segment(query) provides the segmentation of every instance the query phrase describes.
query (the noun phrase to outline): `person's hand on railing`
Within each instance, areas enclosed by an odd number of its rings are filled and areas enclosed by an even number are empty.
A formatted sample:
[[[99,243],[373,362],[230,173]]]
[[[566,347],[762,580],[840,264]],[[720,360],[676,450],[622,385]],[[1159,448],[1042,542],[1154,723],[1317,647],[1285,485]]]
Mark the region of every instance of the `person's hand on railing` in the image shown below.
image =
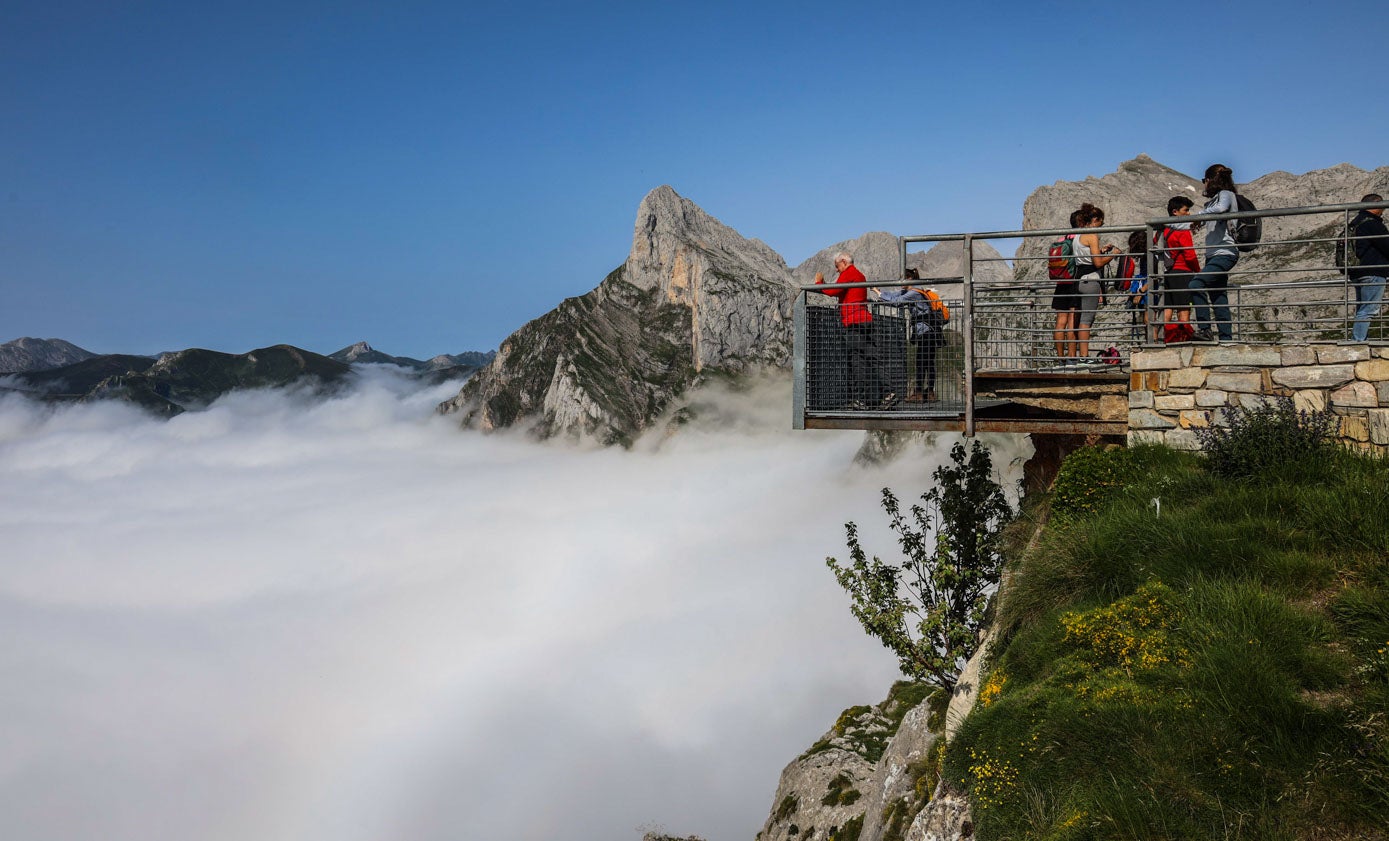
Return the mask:
[[[815,275],[814,282],[817,284],[824,284],[824,277],[822,272],[817,271]]]

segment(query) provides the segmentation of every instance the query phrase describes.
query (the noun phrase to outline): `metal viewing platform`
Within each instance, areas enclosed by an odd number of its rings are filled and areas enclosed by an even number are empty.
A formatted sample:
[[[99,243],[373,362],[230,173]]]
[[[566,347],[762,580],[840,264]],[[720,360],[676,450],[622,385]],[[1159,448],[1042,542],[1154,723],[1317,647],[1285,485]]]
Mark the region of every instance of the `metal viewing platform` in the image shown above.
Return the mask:
[[[1115,245],[1142,231],[1145,249],[1114,255],[1137,258],[1153,268],[1151,289],[1163,289],[1164,269],[1154,235],[1170,224],[1193,221],[1192,217],[1160,217],[1135,225],[899,237],[899,278],[904,275],[912,244],[960,243],[962,274],[913,280],[879,279],[857,284],[826,284],[836,289],[867,288],[869,301],[846,306],[866,308],[872,322],[845,326],[840,305],[815,283],[800,287],[794,305],[793,428],[1029,433],[1122,436],[1128,431],[1129,355],[1133,349],[1160,348],[1164,308],[1152,295],[1136,306],[1104,276],[1104,301],[1088,334],[1088,357],[1059,356],[1055,314],[1050,305],[1055,283],[1046,277],[1047,246],[1060,236],[1090,232]],[[1226,317],[1217,290],[1206,292],[1213,324],[1230,336],[1222,344],[1349,341],[1357,303],[1356,285],[1334,259],[1337,243],[1355,243],[1348,221],[1361,209],[1389,207],[1389,201],[1275,209],[1201,216],[1203,221],[1264,219],[1262,241],[1241,248],[1240,261],[1230,273]],[[907,286],[936,288],[952,318],[923,351],[912,332],[912,308],[875,299],[880,290]],[[997,240],[1021,241],[1011,265],[1003,257],[978,255],[976,243]],[[1389,328],[1381,314],[1370,323],[1371,339],[1389,339]],[[852,376],[851,343],[860,369],[870,363],[875,374]],[[1202,233],[1197,232],[1195,250],[1205,265]],[[1287,217],[1313,217],[1290,225]]]

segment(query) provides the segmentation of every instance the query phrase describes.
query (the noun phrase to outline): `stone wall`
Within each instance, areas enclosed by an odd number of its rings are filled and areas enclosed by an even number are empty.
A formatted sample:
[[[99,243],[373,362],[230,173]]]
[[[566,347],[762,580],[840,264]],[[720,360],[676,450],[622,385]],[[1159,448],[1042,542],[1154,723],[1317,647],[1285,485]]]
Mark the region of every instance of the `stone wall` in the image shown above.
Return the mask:
[[[1364,450],[1389,451],[1389,347],[1369,344],[1316,343],[1293,345],[1191,345],[1132,350],[1129,398],[1129,443],[1157,442],[1181,449],[1198,449],[1195,429],[1222,424],[1224,413],[1233,406],[1254,407],[1274,396],[1290,396],[1298,410],[1330,409],[1340,417],[1339,437],[1344,443]]]

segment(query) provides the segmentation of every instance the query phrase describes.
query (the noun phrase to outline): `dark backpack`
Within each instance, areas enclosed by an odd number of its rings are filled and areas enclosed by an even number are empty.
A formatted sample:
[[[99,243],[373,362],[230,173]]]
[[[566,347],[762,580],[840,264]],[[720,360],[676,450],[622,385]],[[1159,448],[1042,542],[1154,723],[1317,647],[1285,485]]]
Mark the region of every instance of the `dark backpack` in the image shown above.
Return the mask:
[[[1047,262],[1049,279],[1059,281],[1072,280],[1076,279],[1076,257],[1073,240],[1075,236],[1068,234],[1052,243],[1049,248]]]
[[[1170,249],[1168,243],[1169,227],[1165,227],[1156,234],[1154,240],[1154,253],[1163,266],[1164,271],[1171,271],[1175,266],[1176,259],[1174,251]]]
[[[1231,220],[1233,238],[1241,252],[1252,252],[1256,244],[1260,242],[1262,235],[1262,217],[1245,219]],[[1239,212],[1248,212],[1258,210],[1253,202],[1243,195],[1236,193],[1237,208]]]
[[[1116,268],[1113,280],[1113,287],[1115,292],[1126,293],[1131,290],[1131,281],[1135,278],[1140,278],[1144,275],[1139,272],[1140,265],[1138,260],[1132,256],[1122,256],[1115,262]]]
[[[1337,268],[1353,268],[1361,265],[1354,238],[1358,236],[1357,227],[1354,222],[1347,225],[1346,235],[1337,239],[1334,248],[1334,263]]]

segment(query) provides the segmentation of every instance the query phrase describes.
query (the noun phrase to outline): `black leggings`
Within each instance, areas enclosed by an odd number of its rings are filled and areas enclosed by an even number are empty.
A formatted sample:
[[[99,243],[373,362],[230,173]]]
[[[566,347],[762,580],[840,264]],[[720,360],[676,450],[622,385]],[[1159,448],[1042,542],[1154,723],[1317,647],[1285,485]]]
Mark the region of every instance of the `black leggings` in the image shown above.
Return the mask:
[[[939,343],[936,336],[928,335],[916,337],[915,346],[915,383],[918,391],[927,390],[934,391],[936,384],[936,351]]]

